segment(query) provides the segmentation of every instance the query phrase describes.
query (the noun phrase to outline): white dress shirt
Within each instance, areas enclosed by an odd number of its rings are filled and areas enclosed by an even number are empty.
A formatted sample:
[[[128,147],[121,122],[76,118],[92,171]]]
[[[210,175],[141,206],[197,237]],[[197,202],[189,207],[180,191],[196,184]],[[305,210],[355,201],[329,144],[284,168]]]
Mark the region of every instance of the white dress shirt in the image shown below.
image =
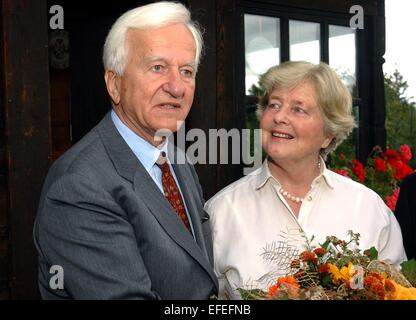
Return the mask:
[[[308,239],[315,238],[310,244],[314,246],[324,242],[327,236],[333,235],[342,240],[348,240],[348,229],[360,234],[360,249],[367,249],[373,246],[378,250],[380,260],[386,260],[397,265],[406,259],[400,227],[394,215],[379,196],[373,191],[361,184],[328,170],[321,158],[321,175],[314,179],[310,189],[303,201],[297,218],[293,213],[285,198],[278,192],[280,184],[271,174],[266,160],[260,168],[223,189],[207,202],[205,208],[210,215],[213,236],[214,266],[220,285],[219,298],[239,299],[239,295],[235,289],[239,287],[255,286],[267,290],[268,284],[256,281],[266,274],[276,270],[271,263],[267,263],[261,256],[266,245],[281,240],[291,239],[300,251],[307,249],[307,241],[299,235],[303,233]]]

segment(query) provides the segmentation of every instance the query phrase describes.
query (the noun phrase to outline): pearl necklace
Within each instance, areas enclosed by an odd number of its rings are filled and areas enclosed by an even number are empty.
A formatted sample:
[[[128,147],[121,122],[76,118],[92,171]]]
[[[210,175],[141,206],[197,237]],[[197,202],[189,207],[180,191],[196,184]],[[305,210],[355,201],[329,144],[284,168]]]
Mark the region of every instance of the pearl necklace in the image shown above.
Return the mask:
[[[281,187],[278,192],[288,199],[294,202],[298,203],[302,203],[305,199],[305,197],[298,197],[294,196],[287,191],[285,190]],[[318,169],[320,172],[321,168],[321,164],[319,160],[318,161]]]
[[[280,187],[279,192],[281,194],[288,199],[297,203],[300,203],[304,201],[304,198],[298,197],[292,195],[287,191]]]

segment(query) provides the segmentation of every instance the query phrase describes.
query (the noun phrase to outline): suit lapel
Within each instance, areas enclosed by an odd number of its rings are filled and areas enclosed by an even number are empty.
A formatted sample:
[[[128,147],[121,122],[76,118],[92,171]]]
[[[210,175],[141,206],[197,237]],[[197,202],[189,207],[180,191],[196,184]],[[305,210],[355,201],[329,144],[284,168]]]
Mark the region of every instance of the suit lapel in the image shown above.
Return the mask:
[[[210,266],[200,224],[197,219],[202,219],[197,212],[195,203],[193,197],[189,197],[192,190],[189,190],[186,184],[186,176],[182,169],[174,167],[189,213],[191,217],[197,242],[193,239],[192,235],[188,232],[168,202],[145,169],[118,132],[111,119],[109,112],[97,127],[98,132],[102,139],[105,147],[119,175],[132,182],[135,191],[145,203],[162,227],[176,243],[189,253],[208,273],[216,284],[217,279]]]
[[[129,181],[133,182],[136,170],[140,163],[137,158],[124,140],[119,133],[116,128],[112,121],[111,116],[111,112],[109,112],[97,126],[97,130],[103,142],[105,148],[118,174]]]
[[[175,242],[190,254],[209,274],[215,283],[216,277],[212,270],[206,251],[205,246],[201,247],[201,231],[197,222],[193,224],[198,243],[194,240],[192,236],[184,226],[173,209],[144,168],[140,165],[137,170],[134,179],[134,186],[136,193],[140,195],[142,199],[163,228]],[[192,221],[200,217],[191,216]],[[184,195],[185,201],[189,200]]]

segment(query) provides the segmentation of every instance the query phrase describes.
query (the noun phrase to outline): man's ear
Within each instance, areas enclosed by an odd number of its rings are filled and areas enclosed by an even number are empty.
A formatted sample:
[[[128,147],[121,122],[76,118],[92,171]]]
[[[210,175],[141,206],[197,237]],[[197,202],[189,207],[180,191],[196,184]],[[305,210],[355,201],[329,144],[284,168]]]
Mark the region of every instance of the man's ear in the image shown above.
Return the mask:
[[[119,77],[114,71],[110,70],[106,70],[104,76],[107,90],[111,98],[114,105],[118,105],[120,102],[120,81]]]

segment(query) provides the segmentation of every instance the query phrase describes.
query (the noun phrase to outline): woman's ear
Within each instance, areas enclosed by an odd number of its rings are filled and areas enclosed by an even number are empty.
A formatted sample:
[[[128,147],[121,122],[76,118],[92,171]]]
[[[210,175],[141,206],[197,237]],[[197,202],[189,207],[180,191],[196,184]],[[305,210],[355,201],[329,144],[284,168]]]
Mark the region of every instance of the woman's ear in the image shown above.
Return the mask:
[[[331,135],[327,135],[325,139],[324,140],[324,141],[321,146],[322,149],[324,149],[328,147],[335,137]]]
[[[117,106],[120,102],[120,79],[119,77],[114,71],[110,70],[106,70],[104,76],[107,90],[109,94],[114,105]]]

